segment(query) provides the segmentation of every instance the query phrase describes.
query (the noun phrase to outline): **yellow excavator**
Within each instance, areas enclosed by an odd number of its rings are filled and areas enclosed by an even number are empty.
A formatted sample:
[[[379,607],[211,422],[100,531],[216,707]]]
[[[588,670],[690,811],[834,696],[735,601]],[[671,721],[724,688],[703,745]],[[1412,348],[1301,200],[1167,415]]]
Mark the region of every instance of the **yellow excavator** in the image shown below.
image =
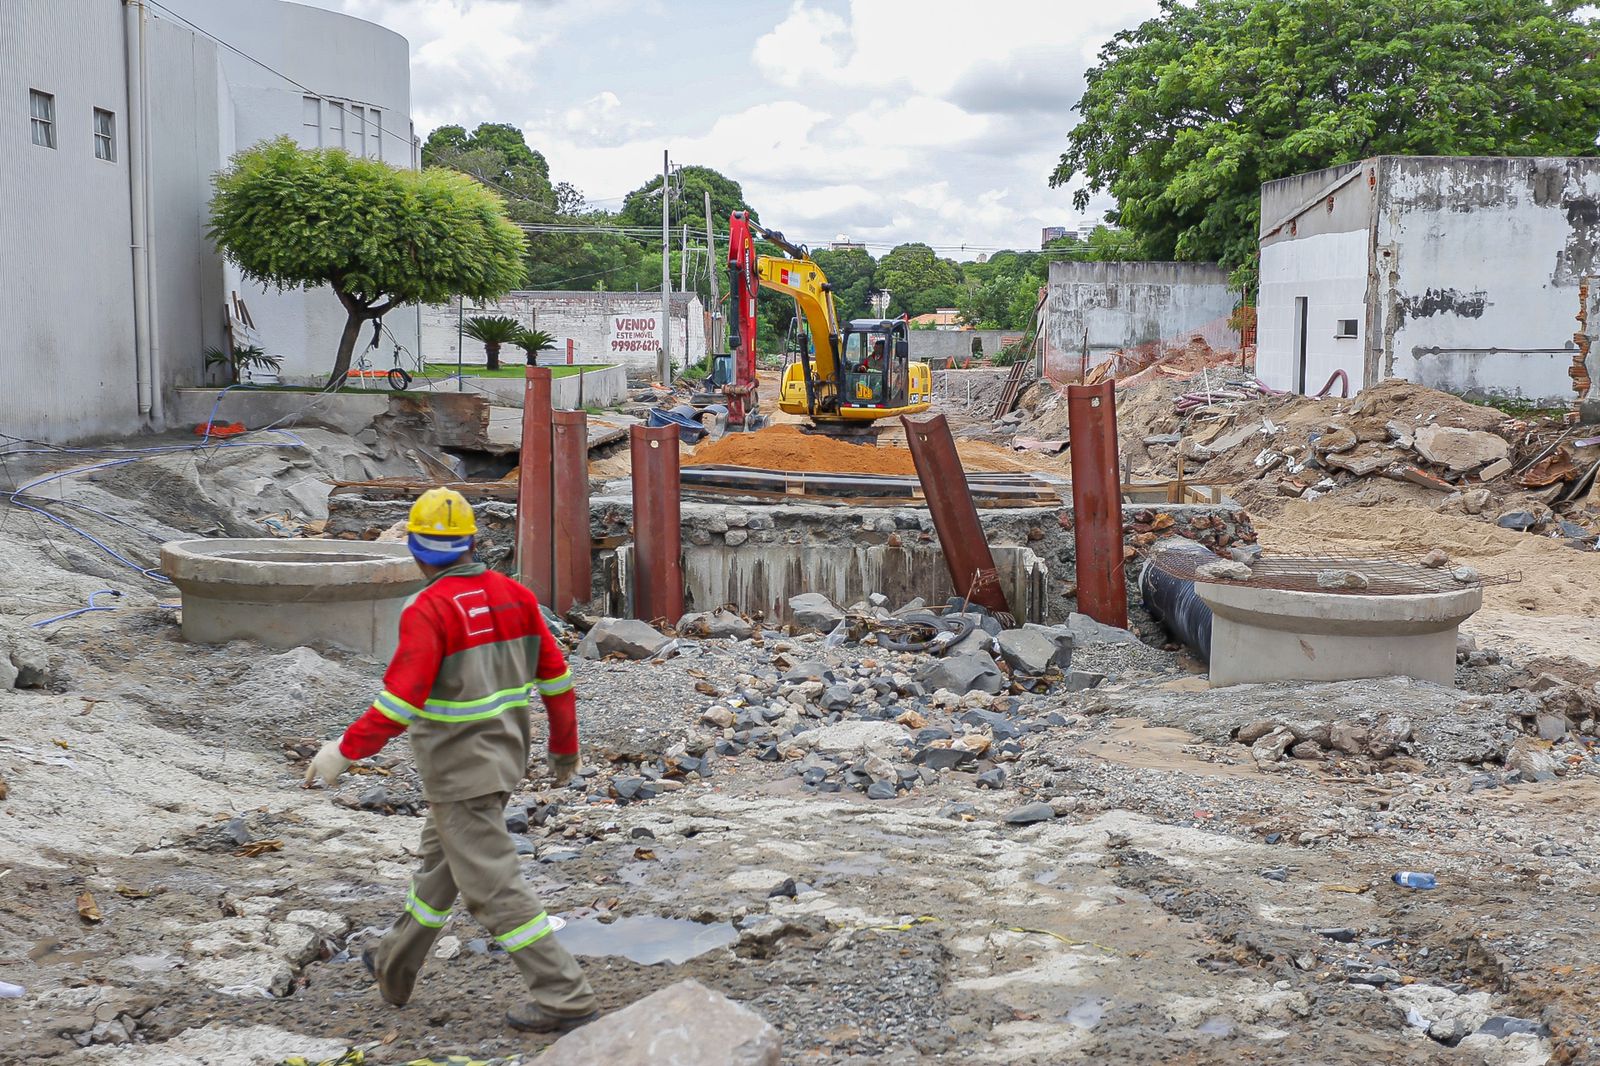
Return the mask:
[[[723,390],[729,410],[729,430],[752,428],[759,420],[756,369],[756,296],[761,287],[791,296],[806,327],[797,337],[795,361],[786,368],[778,402],[780,410],[809,418],[812,431],[845,437],[874,435],[877,421],[927,411],[931,398],[931,376],[927,364],[909,361],[908,323],[905,319],[857,319],[840,324],[831,284],[808,250],[749,220],[747,212],[735,211],[730,216],[729,272],[730,288],[729,338],[733,367]],[[786,257],[757,255],[754,242],[758,237],[780,248]]]

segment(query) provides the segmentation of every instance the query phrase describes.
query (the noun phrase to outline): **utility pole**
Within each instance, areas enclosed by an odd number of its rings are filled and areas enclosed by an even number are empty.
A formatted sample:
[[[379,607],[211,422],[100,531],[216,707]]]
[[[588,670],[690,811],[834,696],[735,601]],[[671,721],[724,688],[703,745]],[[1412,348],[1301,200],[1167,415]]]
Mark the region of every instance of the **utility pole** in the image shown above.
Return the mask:
[[[658,375],[662,384],[671,386],[671,321],[672,307],[670,277],[670,170],[669,151],[663,151],[662,218],[662,306],[661,345],[658,355]]]
[[[704,193],[707,240],[708,271],[711,306],[711,334],[708,338],[708,351],[713,354],[721,354],[720,332],[718,266],[716,259],[714,240],[714,230],[711,209],[711,199],[707,188]]]
[[[681,228],[680,263],[680,279],[679,292],[687,292],[687,269],[688,265],[687,250],[687,225],[685,221]]]

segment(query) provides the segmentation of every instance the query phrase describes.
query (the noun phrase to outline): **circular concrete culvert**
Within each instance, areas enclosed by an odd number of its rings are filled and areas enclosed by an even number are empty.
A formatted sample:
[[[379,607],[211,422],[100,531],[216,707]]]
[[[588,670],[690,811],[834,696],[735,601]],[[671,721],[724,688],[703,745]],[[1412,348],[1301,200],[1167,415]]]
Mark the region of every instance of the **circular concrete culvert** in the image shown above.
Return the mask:
[[[161,547],[162,569],[182,594],[182,631],[186,640],[212,644],[242,638],[277,648],[332,646],[386,658],[397,642],[399,615],[407,599],[424,585],[422,576],[404,543],[257,539],[204,539],[168,542]]]

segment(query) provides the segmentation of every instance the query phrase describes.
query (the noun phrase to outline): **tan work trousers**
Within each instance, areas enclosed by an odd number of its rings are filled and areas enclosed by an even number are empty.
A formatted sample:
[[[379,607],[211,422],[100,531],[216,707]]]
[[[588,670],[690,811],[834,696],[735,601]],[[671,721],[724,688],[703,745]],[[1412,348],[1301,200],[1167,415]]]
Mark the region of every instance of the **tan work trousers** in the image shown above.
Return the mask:
[[[505,792],[463,800],[430,804],[421,836],[422,866],[412,879],[405,913],[380,942],[374,962],[382,979],[411,988],[460,893],[469,912],[507,952],[527,982],[533,1002],[556,1016],[581,1016],[595,1009],[596,997],[574,958],[550,933],[548,917],[522,876],[515,846],[504,824]]]

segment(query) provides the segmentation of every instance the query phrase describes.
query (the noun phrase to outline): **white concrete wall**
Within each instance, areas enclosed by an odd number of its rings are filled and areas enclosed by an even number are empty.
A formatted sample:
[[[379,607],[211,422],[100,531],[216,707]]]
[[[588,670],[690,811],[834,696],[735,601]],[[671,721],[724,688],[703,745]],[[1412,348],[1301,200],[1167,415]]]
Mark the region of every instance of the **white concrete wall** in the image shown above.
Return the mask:
[[[1346,372],[1352,393],[1363,386],[1366,315],[1365,307],[1369,238],[1365,230],[1339,233],[1323,233],[1263,246],[1261,253],[1258,309],[1257,374],[1271,388],[1287,391],[1302,391],[1296,358],[1298,317],[1295,303],[1299,297],[1307,298],[1306,354],[1303,388],[1315,394],[1339,368]],[[1340,319],[1356,319],[1356,338],[1345,338],[1336,335]]]
[[[143,423],[137,408],[124,9],[119,0],[0,0],[0,375],[0,431],[58,441],[133,430]],[[242,285],[204,236],[211,177],[233,152],[278,134],[303,134],[303,90],[198,33],[162,8],[150,7],[146,30],[156,320],[153,331],[163,393],[170,400],[176,387],[204,382],[203,348],[221,342],[225,298],[235,288],[246,297],[267,350],[285,357],[285,374],[309,380],[323,379],[331,366],[345,314],[330,291],[271,293]],[[333,100],[377,106],[385,117],[382,157],[399,166],[415,165],[409,114],[409,50],[404,38],[371,23],[279,0],[164,0],[164,7]],[[48,150],[30,143],[29,88],[55,94],[57,148]],[[95,158],[91,115],[97,106],[115,114],[116,158],[110,163]],[[417,347],[419,313],[412,307],[391,313],[386,322],[409,348]]]
[[[1227,273],[1214,264],[1167,262],[1053,262],[1050,267],[1049,288],[1044,314],[1048,373],[1077,371],[1087,333],[1090,366],[1099,365],[1114,352],[1144,345],[1183,344],[1198,333],[1214,348],[1237,347],[1239,335],[1226,324],[1238,299],[1227,283]]]
[[[0,3],[0,433],[57,440],[133,429],[139,424],[134,350],[126,96],[121,5],[103,0],[5,0]],[[31,144],[29,89],[55,94],[56,149]],[[98,106],[116,114],[116,162],[97,160],[92,139],[92,110]]]
[[[221,167],[232,153],[284,134],[305,146],[338,147],[374,154],[371,128],[363,139],[354,137],[354,108],[360,107],[363,122],[374,107],[380,116],[379,157],[400,168],[415,166],[410,119],[409,47],[404,37],[380,26],[335,12],[272,0],[163,0],[164,6],[221,39],[237,43],[266,64],[300,84],[293,84],[232,51],[222,50],[219,64],[226,89],[223,106],[233,132],[213,170]],[[224,294],[237,290],[249,309],[266,350],[283,358],[283,377],[292,381],[323,381],[332,367],[346,315],[330,288],[280,293],[247,283],[230,266],[224,272]],[[416,351],[419,311],[412,307],[393,310],[384,321],[406,347]],[[392,362],[393,340],[386,336],[381,351],[370,354],[374,367],[387,368]],[[308,127],[306,94],[301,85],[316,91],[317,127]],[[220,302],[213,313],[219,320],[224,311]]]
[[[1386,373],[1459,394],[1514,397],[1559,407],[1572,402],[1573,319],[1579,308],[1579,277],[1594,268],[1600,231],[1600,159],[1407,159],[1390,157],[1381,161],[1377,244],[1382,282],[1378,296],[1386,342]]]
[[[583,291],[528,291],[511,293],[492,303],[475,304],[469,301],[464,315],[502,315],[514,318],[526,326],[550,333],[556,340],[556,349],[539,355],[541,364],[567,363],[569,340],[573,363],[615,364],[643,371],[656,368],[655,351],[611,352],[607,343],[607,319],[616,314],[659,313],[662,301],[659,293]],[[702,304],[695,294],[675,293],[671,343],[679,369],[702,359],[706,351],[705,317]],[[425,306],[422,311],[422,352],[427,362],[455,362],[458,350],[458,306],[454,304]],[[486,359],[482,344],[466,337],[461,357],[463,364],[482,366]],[[502,348],[501,362],[523,362],[522,352],[513,348]]]

